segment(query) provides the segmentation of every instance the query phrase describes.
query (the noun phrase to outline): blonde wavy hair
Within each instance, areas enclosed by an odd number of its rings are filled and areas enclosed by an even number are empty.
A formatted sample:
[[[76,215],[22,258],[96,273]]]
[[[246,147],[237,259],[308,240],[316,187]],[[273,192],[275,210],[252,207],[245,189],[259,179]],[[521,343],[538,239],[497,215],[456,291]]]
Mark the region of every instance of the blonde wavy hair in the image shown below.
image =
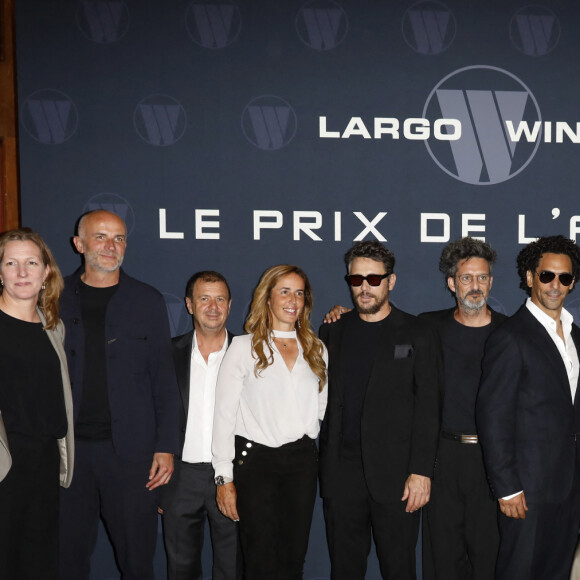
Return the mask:
[[[58,325],[59,319],[59,299],[64,287],[64,283],[62,275],[50,250],[39,234],[28,228],[21,228],[7,231],[0,235],[0,264],[3,260],[6,244],[12,241],[31,241],[40,249],[42,261],[44,266],[49,265],[49,272],[44,283],[45,289],[40,291],[38,302],[38,306],[42,311],[46,319],[46,324],[45,329],[54,329]],[[3,291],[3,285],[0,289],[0,295]]]
[[[268,304],[270,299],[272,290],[281,279],[290,274],[296,274],[301,277],[304,282],[304,307],[300,313],[296,327],[297,337],[303,350],[303,356],[313,372],[319,378],[319,391],[323,388],[326,382],[327,375],[325,362],[323,358],[323,345],[312,330],[310,324],[310,316],[312,312],[313,304],[312,290],[306,274],[297,266],[283,264],[271,267],[264,272],[254,292],[249,314],[246,320],[244,328],[247,333],[252,334],[252,355],[256,360],[254,371],[256,377],[266,368],[273,363],[273,352],[270,342],[270,338],[273,325],[272,314]],[[269,351],[266,355],[265,348]]]

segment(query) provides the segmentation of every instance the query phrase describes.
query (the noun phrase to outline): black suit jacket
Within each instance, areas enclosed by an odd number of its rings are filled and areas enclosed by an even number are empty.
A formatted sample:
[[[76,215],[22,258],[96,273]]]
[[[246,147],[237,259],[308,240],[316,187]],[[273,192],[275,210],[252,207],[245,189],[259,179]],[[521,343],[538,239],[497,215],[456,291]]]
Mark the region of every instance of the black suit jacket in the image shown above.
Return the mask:
[[[182,465],[181,456],[183,452],[189,405],[190,379],[191,354],[192,348],[194,331],[193,330],[185,334],[172,338],[173,357],[175,369],[180,395],[179,432],[179,451],[175,454],[174,473],[169,483],[161,488],[159,501],[161,509],[167,509],[171,502],[175,501],[177,488],[177,482]],[[228,348],[231,343],[232,339],[235,336],[227,330]]]
[[[518,311],[490,335],[486,344],[482,367],[482,376],[476,408],[477,427],[483,449],[486,468],[495,497],[501,498],[523,490],[528,502],[546,503],[561,502],[568,496],[573,480],[579,443],[575,434],[580,432],[580,408],[578,395],[573,405],[568,377],[560,354],[549,334],[526,307],[522,306]],[[580,329],[573,324],[572,337],[580,354]]]
[[[361,442],[364,471],[369,492],[377,502],[398,501],[403,493],[405,480],[411,473],[432,476],[439,432],[441,363],[438,340],[433,329],[413,316],[393,307],[384,325],[364,400],[361,425]],[[330,497],[338,490],[342,447],[341,443],[343,396],[345,386],[343,382],[345,358],[342,350],[343,338],[357,314],[355,310],[343,315],[338,322],[320,327],[320,335],[329,350],[329,399],[320,435],[320,476],[322,497]]]
[[[178,456],[181,456],[185,439],[185,434],[189,404],[190,378],[191,355],[194,331],[193,330],[185,334],[172,338],[173,357],[179,390],[181,396],[180,417],[180,443]],[[234,335],[227,330],[228,348],[234,336]]]

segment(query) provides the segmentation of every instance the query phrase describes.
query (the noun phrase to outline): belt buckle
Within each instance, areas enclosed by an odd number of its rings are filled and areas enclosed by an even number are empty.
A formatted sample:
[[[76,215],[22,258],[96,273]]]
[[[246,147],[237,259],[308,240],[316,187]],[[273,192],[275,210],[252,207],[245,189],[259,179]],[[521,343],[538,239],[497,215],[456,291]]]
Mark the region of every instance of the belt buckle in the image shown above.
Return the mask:
[[[478,436],[476,435],[465,435],[464,434],[460,435],[461,444],[477,444],[478,442]]]

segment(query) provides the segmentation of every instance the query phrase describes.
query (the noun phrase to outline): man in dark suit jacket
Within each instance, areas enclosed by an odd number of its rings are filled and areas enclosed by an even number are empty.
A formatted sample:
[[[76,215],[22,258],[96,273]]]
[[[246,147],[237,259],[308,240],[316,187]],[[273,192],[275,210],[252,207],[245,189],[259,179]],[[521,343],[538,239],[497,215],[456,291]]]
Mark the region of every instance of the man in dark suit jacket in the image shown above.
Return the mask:
[[[221,514],[217,508],[211,445],[216,382],[221,361],[233,337],[225,328],[231,305],[230,288],[224,276],[215,271],[202,271],[193,275],[186,284],[186,306],[193,319],[194,330],[173,340],[173,356],[181,398],[181,425],[180,456],[176,461],[175,470],[171,483],[163,488],[161,506],[163,511],[164,537],[167,556],[168,580],[202,580],[202,553],[206,518],[210,525],[213,554],[212,580],[235,580],[241,577],[241,563],[238,557],[238,544],[236,524]]]
[[[80,220],[74,242],[77,249],[84,257],[84,269],[65,279],[65,289],[61,296],[61,317],[66,327],[65,346],[70,374],[75,420],[75,476],[70,487],[61,493],[60,520],[60,580],[89,580],[90,558],[96,542],[99,518],[105,521],[123,578],[127,580],[154,580],[153,565],[158,525],[156,488],[169,482],[173,469],[173,454],[178,451],[178,393],[172,360],[169,326],[165,301],[157,290],[125,274],[121,268],[126,246],[126,225],[120,217],[110,212],[100,210],[86,213]]]
[[[524,305],[489,337],[486,345],[476,412],[477,424],[489,478],[502,513],[500,520],[501,541],[496,572],[497,580],[568,580],[580,523],[580,448],[580,404],[576,395],[579,367],[580,328],[573,324],[572,317],[562,306],[580,273],[580,251],[574,242],[561,236],[539,238],[522,250],[517,259],[520,286],[530,297]]]
[[[436,334],[418,319],[395,308],[389,301],[389,294],[395,284],[394,255],[379,242],[358,242],[345,256],[347,276],[356,310],[345,315],[336,323],[322,326],[320,334],[329,351],[329,400],[320,436],[320,479],[331,561],[333,580],[363,580],[373,533],[383,578],[415,578],[415,551],[419,522],[419,509],[428,502],[439,429],[440,362]]]

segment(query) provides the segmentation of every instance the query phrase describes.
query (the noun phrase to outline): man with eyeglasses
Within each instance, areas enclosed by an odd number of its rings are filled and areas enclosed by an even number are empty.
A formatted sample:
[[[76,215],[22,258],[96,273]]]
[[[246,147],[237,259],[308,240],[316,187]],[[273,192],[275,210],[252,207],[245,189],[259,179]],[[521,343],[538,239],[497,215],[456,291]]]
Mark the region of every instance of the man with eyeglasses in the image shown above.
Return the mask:
[[[481,374],[481,364],[485,342],[492,331],[505,320],[505,316],[492,310],[487,304],[493,281],[492,270],[497,254],[486,242],[469,237],[464,237],[445,246],[440,257],[439,268],[445,278],[445,286],[455,298],[456,305],[449,309],[425,313],[419,316],[433,325],[440,338],[444,363],[444,396],[441,433],[433,482],[431,500],[423,512],[423,576],[425,580],[493,580],[499,541],[496,503],[490,493],[475,421],[475,405]]]
[[[346,280],[350,287],[355,310],[343,315],[338,322],[321,326],[320,335],[329,350],[329,400],[320,435],[320,479],[330,556],[332,580],[364,580],[372,533],[383,578],[415,579],[415,548],[418,534],[420,509],[429,501],[432,475],[439,431],[441,362],[436,334],[427,324],[399,310],[388,301],[395,284],[395,255],[377,241],[356,243],[345,255],[347,270]]]
[[[576,395],[579,372],[580,329],[573,323],[572,315],[562,307],[580,272],[580,250],[574,242],[562,236],[541,237],[522,250],[517,259],[520,286],[530,296],[525,304],[490,336],[486,344],[476,411],[477,424],[487,470],[493,492],[499,502],[501,539],[496,571],[497,580],[527,580],[531,579],[568,580],[580,523],[580,404]]]

